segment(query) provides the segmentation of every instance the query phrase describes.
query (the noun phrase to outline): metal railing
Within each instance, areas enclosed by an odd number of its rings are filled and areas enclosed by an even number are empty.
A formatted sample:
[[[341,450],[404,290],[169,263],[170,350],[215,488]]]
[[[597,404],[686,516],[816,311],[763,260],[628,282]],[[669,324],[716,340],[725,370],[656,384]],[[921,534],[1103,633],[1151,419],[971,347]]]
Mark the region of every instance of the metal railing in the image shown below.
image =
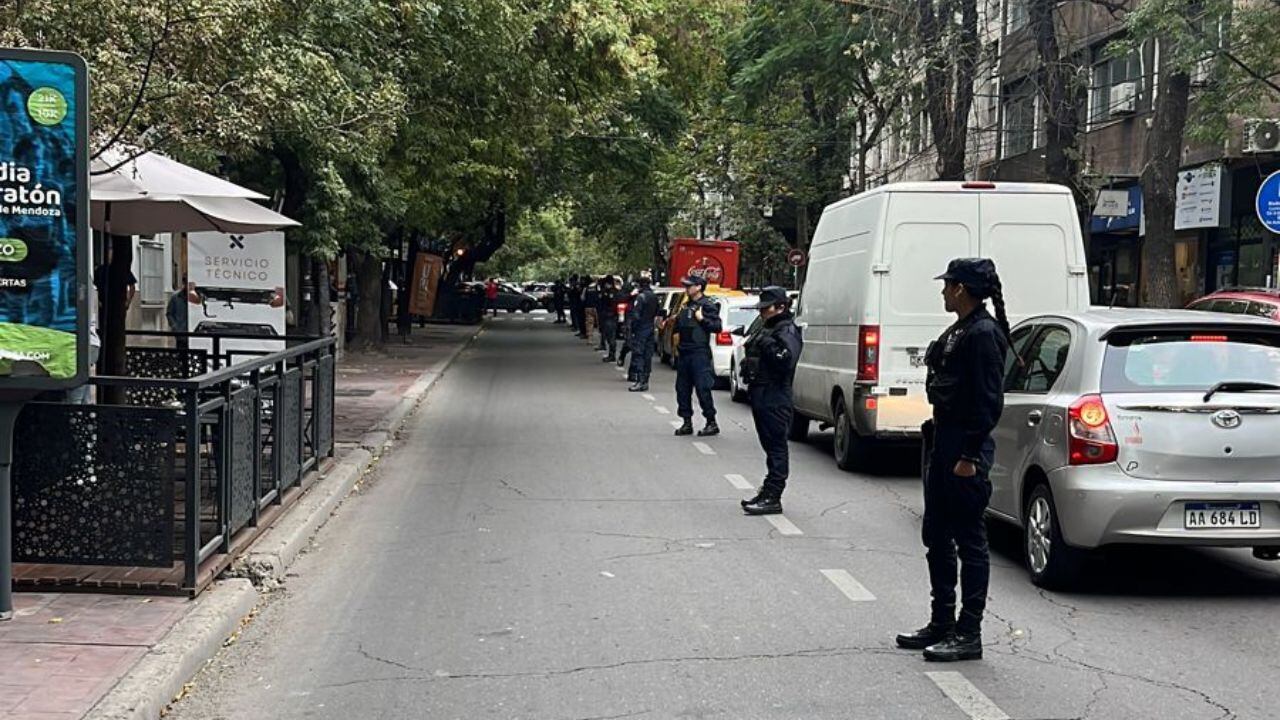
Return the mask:
[[[129,377],[93,377],[89,382],[98,389],[122,388],[125,404],[32,403],[20,418],[14,477],[18,522],[15,527],[15,559],[26,562],[166,567],[182,560],[184,589],[196,590],[200,564],[215,554],[230,552],[234,535],[258,524],[262,510],[284,498],[322,458],[333,454],[334,338],[190,335],[181,333],[130,333],[173,339],[180,347],[129,347]],[[285,347],[275,352],[227,349],[226,342],[236,340],[277,340]]]

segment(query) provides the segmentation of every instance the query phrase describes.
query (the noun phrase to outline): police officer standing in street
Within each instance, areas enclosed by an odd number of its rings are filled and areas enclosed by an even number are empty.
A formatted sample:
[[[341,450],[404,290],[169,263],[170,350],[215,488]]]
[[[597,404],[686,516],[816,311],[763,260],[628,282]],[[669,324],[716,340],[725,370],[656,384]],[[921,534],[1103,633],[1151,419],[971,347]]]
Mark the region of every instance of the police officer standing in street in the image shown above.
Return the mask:
[[[598,302],[598,313],[601,338],[599,350],[607,353],[602,361],[606,363],[616,362],[617,354],[618,319],[616,310],[619,294],[619,289],[613,276],[607,275],[601,280]]]
[[[714,372],[710,339],[722,329],[718,306],[704,295],[707,282],[705,278],[691,276],[682,280],[688,300],[677,316],[675,329],[679,337],[676,388],[678,412],[684,423],[675,432],[675,436],[685,436],[693,434],[692,415],[692,396],[695,389],[702,412],[706,420],[706,426],[696,434],[700,437],[719,435],[712,390],[714,383]]]
[[[748,385],[750,402],[759,441],[766,455],[767,473],[762,486],[754,498],[742,501],[743,510],[749,515],[782,514],[781,499],[789,473],[788,435],[793,415],[792,382],[803,343],[800,329],[795,325],[785,289],[773,285],[764,289],[756,306],[763,319],[757,330],[744,343],[745,356],[741,374]]]
[[[629,389],[632,392],[647,392],[652,366],[652,357],[655,347],[655,320],[658,310],[658,299],[652,288],[652,277],[647,273],[640,275],[638,292],[633,299],[629,315],[628,343],[631,350],[631,362],[629,374],[635,381]]]
[[[562,278],[558,278],[555,282],[552,289],[552,298],[553,308],[556,314],[556,319],[553,324],[565,324],[565,307],[568,291]]]
[[[1009,330],[1000,281],[993,263],[987,259],[956,259],[938,279],[944,280],[943,296],[946,310],[959,317],[930,347],[926,355],[927,370],[926,391],[933,408],[933,419],[924,426],[925,437],[932,447],[925,466],[923,535],[932,594],[931,622],[922,629],[896,636],[899,647],[924,651],[926,661],[979,660],[983,654],[980,628],[987,598],[990,570],[984,514],[992,492],[988,477],[995,447],[991,435],[1002,413],[1004,365],[1009,344]],[[961,605],[958,621],[956,615],[957,549],[960,569]],[[984,300],[991,299],[995,317],[986,310]]]

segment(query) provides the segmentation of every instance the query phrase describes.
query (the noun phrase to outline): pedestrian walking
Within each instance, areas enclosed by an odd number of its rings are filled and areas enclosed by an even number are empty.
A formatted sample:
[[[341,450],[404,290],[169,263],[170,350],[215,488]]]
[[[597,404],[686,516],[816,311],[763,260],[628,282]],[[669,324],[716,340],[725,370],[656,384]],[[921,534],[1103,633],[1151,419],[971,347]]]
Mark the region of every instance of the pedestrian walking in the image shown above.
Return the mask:
[[[629,316],[628,343],[632,351],[629,375],[633,381],[633,385],[628,390],[632,392],[647,392],[649,388],[649,380],[652,368],[652,358],[655,348],[655,321],[658,311],[658,299],[652,288],[652,278],[647,274],[641,274],[639,281],[639,287],[633,301]]]
[[[753,418],[759,441],[766,457],[766,476],[756,496],[742,502],[742,509],[749,515],[782,514],[781,498],[789,475],[789,458],[788,435],[793,415],[792,385],[796,366],[803,344],[801,331],[795,324],[790,308],[790,301],[784,288],[773,286],[764,289],[756,306],[762,317],[761,325],[744,343],[745,356],[740,374],[747,384]]]
[[[558,278],[553,285],[552,294],[553,307],[556,314],[556,319],[553,324],[565,324],[566,320],[565,315],[565,310],[567,295],[567,289],[563,278]]]
[[[601,340],[599,350],[606,352],[603,362],[608,363],[616,362],[617,354],[618,319],[617,304],[621,295],[618,285],[614,277],[610,275],[602,279],[598,308],[600,323]]]
[[[714,385],[714,372],[710,339],[722,329],[718,306],[705,296],[706,278],[690,276],[682,280],[688,300],[677,316],[675,330],[678,335],[676,392],[679,416],[684,420],[674,435],[685,436],[693,434],[692,417],[692,395],[696,392],[706,425],[697,433],[699,437],[719,435],[712,389]]]
[[[486,309],[490,311],[492,315],[496,317],[498,312],[497,301],[499,293],[499,287],[495,278],[490,277],[486,283],[485,288]]]
[[[954,259],[939,279],[944,281],[943,296],[946,310],[959,318],[928,348],[926,390],[934,415],[924,428],[926,440],[931,446],[924,472],[924,512],[922,537],[925,547],[932,595],[931,620],[923,629],[897,636],[899,647],[923,650],[926,661],[952,661],[982,658],[981,626],[989,584],[989,556],[984,517],[992,490],[988,477],[995,449],[991,434],[1002,413],[1004,364],[1009,345],[1009,328],[1000,281],[993,263],[987,259]],[[961,605],[958,621],[956,615],[957,565],[960,571]],[[983,301],[990,298],[995,317],[987,311]]]

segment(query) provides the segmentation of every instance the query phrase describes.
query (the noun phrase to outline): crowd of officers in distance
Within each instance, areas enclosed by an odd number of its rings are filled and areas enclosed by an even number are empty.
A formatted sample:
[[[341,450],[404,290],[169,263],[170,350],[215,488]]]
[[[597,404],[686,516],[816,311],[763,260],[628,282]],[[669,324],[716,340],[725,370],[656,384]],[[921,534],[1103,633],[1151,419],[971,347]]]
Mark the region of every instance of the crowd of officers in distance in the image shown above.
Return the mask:
[[[1016,352],[1010,352],[1010,331],[1000,278],[992,261],[984,258],[957,258],[936,279],[942,282],[942,306],[957,318],[927,350],[926,395],[933,408],[932,419],[922,428],[928,450],[923,473],[924,513],[922,530],[932,599],[929,624],[896,637],[898,647],[922,652],[926,661],[978,660],[983,656],[981,628],[989,587],[989,551],[983,518],[992,492],[988,477],[994,458],[993,430],[1003,410],[1002,385],[1006,358],[1022,363]],[[785,289],[767,286],[755,307],[762,319],[745,338],[740,376],[747,387],[758,438],[765,455],[767,472],[756,496],[741,502],[744,512],[752,516],[782,513],[781,497],[789,475],[788,437],[793,418],[792,383],[803,345],[801,329],[795,324]],[[658,317],[664,316],[648,275],[641,275],[632,289],[611,275],[597,280],[577,276],[555,284],[554,301],[558,324],[568,322],[580,338],[588,339],[598,328],[603,361],[624,364],[629,351],[631,392],[648,390]],[[676,392],[681,420],[676,436],[694,435],[692,402],[695,391],[706,422],[698,437],[719,435],[712,389],[714,378],[710,341],[722,328],[718,304],[706,297],[706,279],[691,276],[683,280],[687,301],[679,309],[674,330],[678,334]]]

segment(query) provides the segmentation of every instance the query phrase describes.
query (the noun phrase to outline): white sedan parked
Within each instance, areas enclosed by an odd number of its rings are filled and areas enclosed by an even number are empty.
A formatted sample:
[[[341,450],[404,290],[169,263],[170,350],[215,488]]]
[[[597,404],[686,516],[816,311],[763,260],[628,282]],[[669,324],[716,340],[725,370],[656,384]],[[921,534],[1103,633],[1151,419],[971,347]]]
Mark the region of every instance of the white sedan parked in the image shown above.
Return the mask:
[[[759,301],[758,295],[728,297],[711,297],[718,304],[722,323],[722,331],[712,339],[713,365],[716,377],[730,384],[735,351],[745,341],[745,331],[758,316],[755,306]]]

